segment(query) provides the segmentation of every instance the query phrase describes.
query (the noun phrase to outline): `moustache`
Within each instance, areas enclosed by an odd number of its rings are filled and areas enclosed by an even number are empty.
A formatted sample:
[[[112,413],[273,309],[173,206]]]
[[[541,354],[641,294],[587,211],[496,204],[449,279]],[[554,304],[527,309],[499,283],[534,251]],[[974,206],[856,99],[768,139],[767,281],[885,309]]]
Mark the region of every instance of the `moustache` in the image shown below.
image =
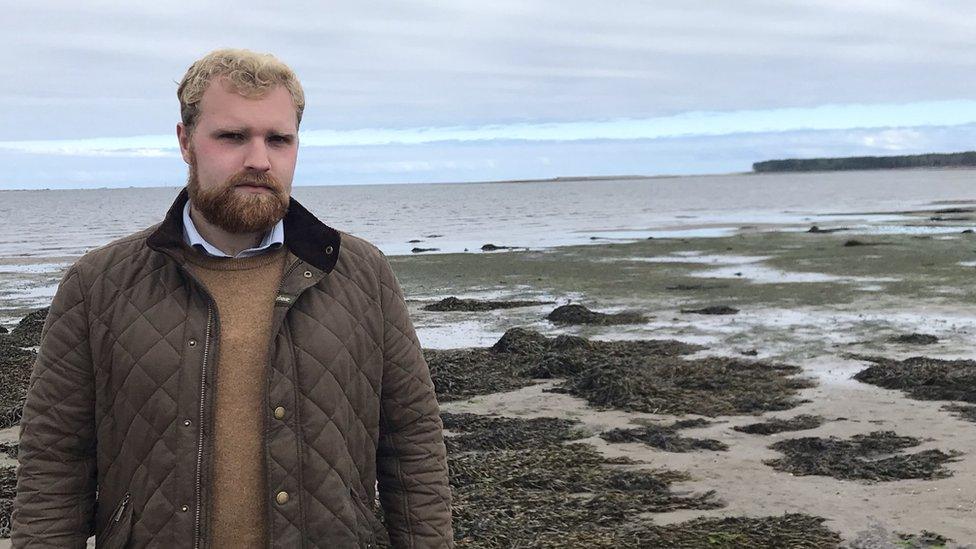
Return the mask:
[[[262,187],[277,192],[281,189],[281,184],[274,176],[266,172],[261,173],[245,172],[241,172],[230,177],[226,183],[226,187],[247,186]]]

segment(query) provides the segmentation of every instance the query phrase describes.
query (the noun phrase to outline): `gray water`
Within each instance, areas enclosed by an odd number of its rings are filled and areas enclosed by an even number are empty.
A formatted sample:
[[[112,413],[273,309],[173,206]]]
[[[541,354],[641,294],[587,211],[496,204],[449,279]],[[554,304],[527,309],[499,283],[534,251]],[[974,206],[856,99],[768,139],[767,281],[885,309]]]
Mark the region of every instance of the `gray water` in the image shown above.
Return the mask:
[[[440,253],[469,251],[478,254],[483,243],[537,248],[655,237],[728,236],[746,225],[775,230],[802,230],[814,223],[827,227],[833,222],[860,225],[867,231],[908,230],[894,223],[900,216],[880,213],[970,202],[976,197],[976,170],[907,170],[800,174],[735,175],[616,180],[573,180],[538,182],[295,187],[293,195],[325,223],[373,242],[389,255],[408,254],[413,247],[438,248]],[[47,304],[65,267],[85,252],[160,221],[179,188],[0,191],[0,322],[8,321],[3,312]],[[853,217],[839,214],[861,212]]]

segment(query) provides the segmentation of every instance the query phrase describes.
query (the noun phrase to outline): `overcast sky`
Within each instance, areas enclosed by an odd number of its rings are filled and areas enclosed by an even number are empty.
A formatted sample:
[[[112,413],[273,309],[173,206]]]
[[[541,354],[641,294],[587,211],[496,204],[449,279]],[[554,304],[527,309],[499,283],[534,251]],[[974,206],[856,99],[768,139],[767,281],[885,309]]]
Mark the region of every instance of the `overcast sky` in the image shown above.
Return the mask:
[[[178,112],[176,83],[193,60],[217,47],[241,47],[273,53],[297,70],[308,100],[302,127],[297,185],[496,180],[580,175],[724,173],[749,170],[753,162],[770,158],[947,152],[976,149],[976,6],[971,1],[835,0],[638,1],[546,0],[270,3],[230,2],[75,2],[37,0],[5,6],[0,23],[0,160],[4,167],[0,189],[182,185],[186,171],[174,139]]]

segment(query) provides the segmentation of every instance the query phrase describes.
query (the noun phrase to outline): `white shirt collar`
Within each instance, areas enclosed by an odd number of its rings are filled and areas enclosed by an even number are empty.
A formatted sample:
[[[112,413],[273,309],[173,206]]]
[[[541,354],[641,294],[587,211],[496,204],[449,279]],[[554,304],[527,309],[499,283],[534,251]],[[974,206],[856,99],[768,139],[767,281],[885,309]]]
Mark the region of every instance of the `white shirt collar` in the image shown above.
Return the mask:
[[[192,247],[215,257],[238,258],[253,256],[274,248],[280,247],[284,242],[284,235],[283,220],[279,220],[266,234],[258,246],[241,251],[235,256],[231,256],[205,240],[196,228],[190,215],[190,201],[188,200],[185,205],[183,211],[184,241]]]

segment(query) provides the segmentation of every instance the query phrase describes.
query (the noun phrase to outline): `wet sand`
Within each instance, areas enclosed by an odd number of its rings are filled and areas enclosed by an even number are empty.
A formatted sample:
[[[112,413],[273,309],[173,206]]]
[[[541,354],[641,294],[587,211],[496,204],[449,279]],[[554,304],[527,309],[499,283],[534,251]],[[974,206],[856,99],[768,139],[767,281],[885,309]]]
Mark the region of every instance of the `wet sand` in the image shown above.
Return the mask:
[[[976,425],[941,409],[948,402],[913,400],[903,393],[857,382],[850,377],[871,365],[850,354],[878,355],[898,359],[921,355],[947,359],[976,359],[976,267],[976,235],[962,233],[966,224],[932,222],[924,211],[912,223],[934,228],[913,234],[781,231],[744,229],[731,236],[687,239],[657,239],[534,250],[391,257],[423,345],[434,350],[492,346],[510,327],[525,327],[549,336],[566,334],[601,340],[671,339],[705,347],[686,358],[714,356],[738,357],[796,365],[818,385],[798,392],[804,402],[793,408],[751,415],[709,417],[710,425],[680,431],[682,436],[718,440],[729,447],[726,451],[666,452],[637,442],[609,443],[598,435],[611,429],[639,427],[641,420],[663,425],[700,415],[677,416],[594,408],[581,398],[551,391],[561,380],[543,380],[523,388],[442,403],[442,410],[526,418],[545,417],[580,420],[594,435],[582,440],[609,458],[626,456],[647,462],[644,467],[688,472],[692,480],[674,482],[674,490],[699,494],[713,489],[723,508],[643,514],[653,524],[673,524],[699,517],[756,517],[803,513],[820,517],[852,547],[898,547],[896,533],[936,532],[964,546],[976,540]],[[846,437],[883,430],[923,439],[910,453],[932,449],[961,451],[960,459],[945,466],[953,475],[945,479],[869,482],[820,476],[796,476],[776,470],[762,462],[783,456],[768,446],[780,440],[801,437]],[[645,317],[641,323],[616,325],[566,325],[545,319],[555,307],[573,302],[603,313],[636,313]],[[788,419],[800,414],[820,415],[826,420],[819,428],[760,436],[732,429],[774,417]],[[437,312],[423,307],[451,296],[471,299],[555,302],[507,309]],[[940,341],[927,345],[893,343],[891,338],[912,333],[931,334]],[[681,311],[717,306],[739,309],[737,314],[701,315]],[[868,246],[844,246],[853,238]],[[820,229],[844,226],[841,220]]]

